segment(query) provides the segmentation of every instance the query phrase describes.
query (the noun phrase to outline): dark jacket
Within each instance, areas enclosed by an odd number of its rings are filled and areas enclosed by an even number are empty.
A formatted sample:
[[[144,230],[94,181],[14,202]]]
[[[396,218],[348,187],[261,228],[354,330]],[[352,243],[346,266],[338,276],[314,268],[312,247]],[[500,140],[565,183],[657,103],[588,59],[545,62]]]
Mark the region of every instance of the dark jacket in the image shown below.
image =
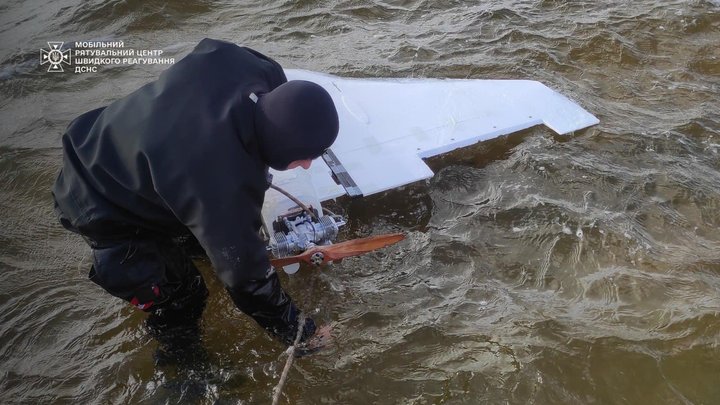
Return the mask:
[[[71,123],[63,137],[64,165],[52,191],[62,225],[95,240],[121,239],[138,228],[169,237],[181,235],[189,230],[201,244],[237,306],[269,330],[288,342],[292,340],[297,310],[280,286],[277,276],[270,268],[265,245],[257,234],[261,224],[261,209],[268,182],[268,168],[262,160],[254,124],[255,104],[249,95],[268,92],[287,81],[280,64],[255,51],[226,42],[205,39],[187,56],[170,67],[156,80],[106,107],[83,114]]]

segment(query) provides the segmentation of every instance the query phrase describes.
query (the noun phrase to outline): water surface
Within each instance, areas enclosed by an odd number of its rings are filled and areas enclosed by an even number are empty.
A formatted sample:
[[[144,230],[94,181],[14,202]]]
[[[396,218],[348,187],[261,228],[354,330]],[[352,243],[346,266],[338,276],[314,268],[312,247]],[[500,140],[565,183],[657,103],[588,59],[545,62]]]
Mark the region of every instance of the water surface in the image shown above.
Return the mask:
[[[203,320],[210,362],[187,371],[153,366],[154,345],[142,327],[143,315],[107,295],[86,279],[89,251],[80,238],[63,231],[55,222],[49,190],[61,163],[60,136],[72,117],[108,103],[158,76],[163,66],[109,66],[94,74],[51,74],[38,65],[39,50],[49,41],[119,40],[135,48],[164,50],[167,56],[180,58],[205,36],[255,47],[289,68],[302,68],[353,77],[411,77],[539,80],[573,99],[601,119],[599,125],[561,138],[541,126],[429,160],[436,176],[428,181],[357,201],[339,200],[335,208],[351,217],[343,238],[387,232],[405,231],[408,240],[382,252],[351,259],[321,271],[308,268],[282,281],[293,297],[320,320],[335,323],[336,342],[326,351],[296,361],[283,394],[285,403],[510,404],[712,404],[720,402],[720,42],[720,4],[716,1],[428,1],[424,0],[260,2],[205,1],[160,3],[137,0],[13,1],[0,4],[0,401],[4,403],[172,403],[182,400],[206,403],[268,403],[285,361],[282,347],[235,309],[205,260],[198,263],[213,293]]]

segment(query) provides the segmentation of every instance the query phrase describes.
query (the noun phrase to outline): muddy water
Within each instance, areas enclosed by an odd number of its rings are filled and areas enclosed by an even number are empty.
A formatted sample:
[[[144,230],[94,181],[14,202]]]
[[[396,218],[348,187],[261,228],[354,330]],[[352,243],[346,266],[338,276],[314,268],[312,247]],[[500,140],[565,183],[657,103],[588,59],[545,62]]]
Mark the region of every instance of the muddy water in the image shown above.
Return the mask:
[[[319,272],[308,268],[282,282],[299,303],[323,322],[335,322],[336,341],[328,350],[295,362],[282,398],[293,404],[339,403],[466,404],[486,403],[709,404],[720,403],[720,3],[716,1],[408,1],[224,2],[60,1],[7,1],[0,6],[0,401],[4,403],[268,403],[284,363],[283,349],[233,308],[207,262],[198,262],[213,293],[203,320],[209,361],[189,370],[153,365],[154,344],[142,328],[143,315],[104,294],[86,279],[88,250],[80,239],[56,226],[48,193],[60,163],[59,137],[71,118],[87,110],[104,105],[158,76],[162,65],[105,66],[95,74],[51,74],[39,65],[39,51],[49,41],[121,40],[129,47],[164,50],[166,56],[179,58],[205,35],[255,47],[286,66],[355,77],[525,78],[539,80],[575,100],[600,118],[600,125],[561,138],[541,126],[428,161],[437,176],[426,182],[358,201],[338,201],[335,208],[351,216],[343,238],[391,231],[405,231],[408,240],[387,251],[349,260]]]

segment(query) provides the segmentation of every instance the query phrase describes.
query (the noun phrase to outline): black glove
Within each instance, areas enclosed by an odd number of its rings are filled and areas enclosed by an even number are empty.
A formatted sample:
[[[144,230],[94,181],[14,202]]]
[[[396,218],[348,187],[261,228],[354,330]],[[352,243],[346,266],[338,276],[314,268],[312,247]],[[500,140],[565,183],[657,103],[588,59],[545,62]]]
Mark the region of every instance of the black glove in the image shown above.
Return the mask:
[[[243,281],[240,285],[227,289],[237,308],[253,318],[256,322],[281,341],[288,345],[293,345],[298,329],[298,317],[300,312],[291,299],[284,291],[281,286],[277,274],[273,271],[264,279]],[[315,322],[309,316],[305,321],[301,341],[304,342],[315,334],[316,328]]]

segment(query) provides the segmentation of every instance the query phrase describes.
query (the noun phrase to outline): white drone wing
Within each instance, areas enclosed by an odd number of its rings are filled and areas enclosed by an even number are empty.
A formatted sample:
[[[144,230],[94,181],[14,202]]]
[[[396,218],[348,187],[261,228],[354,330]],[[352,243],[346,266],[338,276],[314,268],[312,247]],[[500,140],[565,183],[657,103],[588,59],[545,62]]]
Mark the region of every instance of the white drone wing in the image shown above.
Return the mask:
[[[340,122],[340,132],[331,149],[333,155],[315,161],[307,174],[300,169],[283,172],[273,172],[275,184],[307,197],[308,204],[315,204],[347,194],[367,196],[431,177],[433,173],[422,159],[541,124],[545,125],[561,135],[599,123],[598,119],[567,98],[536,81],[518,80],[404,79],[367,79],[345,78],[303,70],[285,70],[288,80],[307,80],[320,84],[330,93],[337,108]],[[281,211],[294,204],[275,192],[269,191],[263,211],[265,218],[273,218]],[[333,171],[344,184],[339,186],[333,178]],[[308,190],[308,178],[312,185],[312,190]],[[325,161],[331,161],[332,170]]]

